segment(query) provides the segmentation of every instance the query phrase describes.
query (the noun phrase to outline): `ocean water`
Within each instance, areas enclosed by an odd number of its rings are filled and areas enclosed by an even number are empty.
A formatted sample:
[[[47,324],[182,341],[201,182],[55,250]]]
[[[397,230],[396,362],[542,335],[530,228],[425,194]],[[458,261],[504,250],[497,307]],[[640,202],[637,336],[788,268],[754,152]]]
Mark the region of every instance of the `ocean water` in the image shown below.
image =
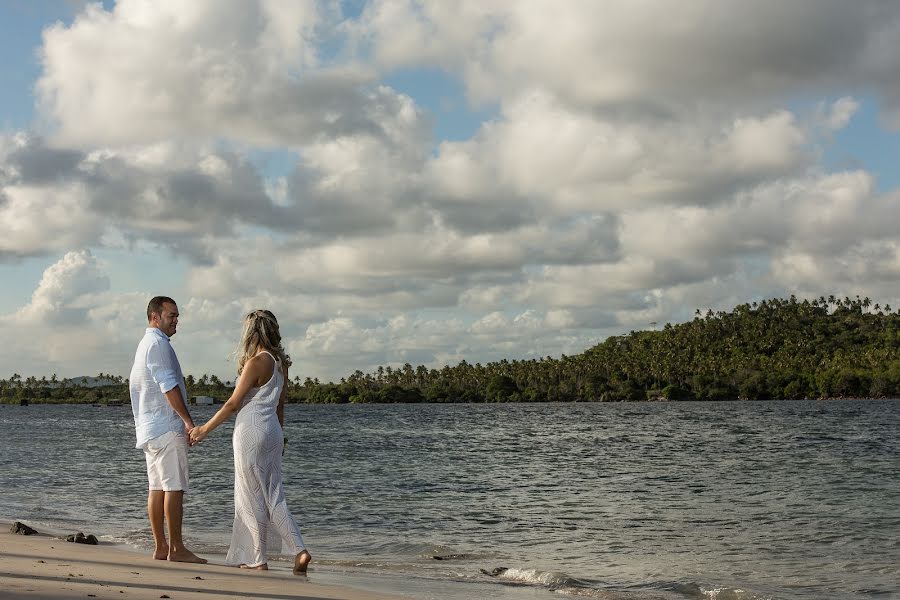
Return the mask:
[[[900,598],[900,400],[874,401],[591,404],[287,406],[285,427],[289,442],[283,464],[288,500],[315,560],[309,579],[394,591],[422,599],[527,599],[569,597],[615,599],[797,599]],[[134,448],[130,407],[0,406],[0,520],[25,520],[36,527],[66,532],[80,530],[142,550],[149,549],[143,453]],[[187,542],[206,556],[221,558],[229,542],[232,513],[231,422],[190,452],[192,489],[185,502]],[[191,407],[196,421],[206,420],[215,408]]]

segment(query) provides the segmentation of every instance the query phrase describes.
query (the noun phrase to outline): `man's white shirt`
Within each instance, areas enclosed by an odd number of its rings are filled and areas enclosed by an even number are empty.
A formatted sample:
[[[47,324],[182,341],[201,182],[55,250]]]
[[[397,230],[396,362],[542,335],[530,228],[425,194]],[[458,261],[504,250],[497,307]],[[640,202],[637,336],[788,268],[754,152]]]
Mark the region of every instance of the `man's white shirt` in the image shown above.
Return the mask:
[[[184,423],[168,402],[165,393],[176,387],[180,388],[183,401],[187,402],[186,390],[180,364],[167,336],[157,328],[148,327],[136,350],[134,362],[129,379],[129,385],[136,432],[136,448],[143,448],[148,441],[171,431],[184,432]]]

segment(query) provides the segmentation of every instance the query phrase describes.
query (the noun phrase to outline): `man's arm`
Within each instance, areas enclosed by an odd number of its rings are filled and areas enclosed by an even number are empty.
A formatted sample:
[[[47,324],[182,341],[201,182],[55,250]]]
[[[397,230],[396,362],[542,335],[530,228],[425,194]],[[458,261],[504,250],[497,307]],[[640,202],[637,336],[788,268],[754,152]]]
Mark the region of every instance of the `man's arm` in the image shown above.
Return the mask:
[[[182,396],[180,386],[176,386],[165,393],[166,398],[170,405],[181,418],[185,425],[185,430],[188,435],[194,427],[194,423]]]
[[[186,405],[186,400],[181,391],[181,386],[183,379],[180,375],[180,370],[176,370],[177,359],[170,347],[164,349],[157,343],[150,347],[147,357],[147,366],[153,379],[157,384],[172,408],[184,422],[186,434],[195,426]]]

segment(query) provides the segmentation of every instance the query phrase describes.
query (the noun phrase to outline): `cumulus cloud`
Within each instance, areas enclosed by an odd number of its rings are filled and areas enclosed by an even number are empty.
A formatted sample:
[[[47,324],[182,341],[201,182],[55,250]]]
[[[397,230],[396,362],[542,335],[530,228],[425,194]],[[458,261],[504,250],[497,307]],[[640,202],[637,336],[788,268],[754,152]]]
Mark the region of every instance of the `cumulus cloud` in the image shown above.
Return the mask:
[[[507,214],[505,227],[515,226],[547,214],[599,213],[648,204],[709,204],[728,201],[736,191],[770,179],[790,175],[811,162],[807,134],[792,113],[783,110],[757,115],[748,115],[724,122],[702,117],[691,120],[653,121],[637,120],[623,121],[568,109],[546,94],[534,94],[506,108],[499,118],[485,126],[473,140],[441,144],[438,156],[429,163],[429,189],[446,190],[434,203],[454,225],[466,229],[495,226]]]
[[[68,325],[77,324],[85,320],[89,306],[78,303],[88,295],[108,289],[110,280],[102,273],[89,250],[68,252],[62,259],[48,268],[45,272],[29,303],[17,312],[14,319],[18,321]]]
[[[818,116],[828,130],[836,131],[845,128],[856,113],[860,109],[860,104],[854,97],[845,96],[832,103],[826,107],[825,103],[821,103]]]
[[[1,319],[5,334],[42,340],[28,352],[76,361],[63,336],[84,336],[85,355],[111,362],[95,370],[128,371],[109,366],[134,350],[149,290],[120,291],[89,249],[114,250],[124,265],[149,248],[156,259],[184,261],[185,281],[174,281],[183,317],[177,341],[190,372],[215,371],[227,378],[242,312],[262,306],[276,311],[300,374],[331,378],[382,364],[468,362],[576,353],[612,334],[691,316],[695,307],[725,308],[748,299],[793,293],[879,293],[894,304],[899,241],[891,226],[900,218],[900,195],[876,187],[877,174],[860,169],[836,171],[823,167],[823,152],[866,106],[881,106],[886,121],[900,115],[900,10],[888,2],[821,0],[738,2],[633,2],[424,3],[417,0],[373,0],[353,19],[331,3],[119,1],[112,10],[89,4],[72,23],[51,25],[44,32],[36,94],[46,131],[0,136],[0,264],[37,256],[52,262],[29,302]],[[471,137],[451,141],[431,138],[435,118],[418,98],[386,85],[388,76],[408,68],[434,69],[462,82],[468,102],[495,107]],[[253,157],[272,148],[290,157],[289,168],[274,174]]]
[[[380,0],[368,4],[355,35],[359,43],[387,67],[435,64],[461,72],[473,101],[503,101],[543,88],[572,106],[662,113],[698,102],[707,106],[778,102],[789,94],[814,89],[828,94],[863,83],[875,86],[895,112],[900,98],[897,76],[900,60],[890,48],[900,39],[900,13],[894,5],[876,0],[848,4],[839,0],[802,0],[787,3],[768,0],[751,5],[735,0],[710,4],[699,0],[679,3],[677,10],[664,1],[599,3],[588,0],[487,4],[472,0],[447,5],[411,0]]]
[[[284,3],[267,0],[224,3],[210,0],[192,2],[120,0],[110,12],[98,4],[89,4],[70,26],[57,24],[45,30],[41,55],[44,73],[35,87],[43,113],[56,127],[56,140],[69,144],[122,146],[170,140],[230,138],[261,145],[301,144],[311,140],[361,135],[390,138],[393,125],[385,107],[396,99],[391,90],[373,85],[373,73],[350,64],[329,67],[321,62],[319,46],[340,15],[319,2]]]
[[[68,252],[45,270],[28,303],[11,313],[0,316],[0,336],[6,340],[15,340],[16,344],[4,344],[0,349],[0,358],[14,370],[43,375],[56,372],[62,375],[92,374],[111,367],[116,373],[121,371],[111,358],[108,350],[116,345],[115,340],[104,335],[107,323],[97,320],[93,314],[101,298],[108,293],[110,282],[103,267],[88,249]],[[86,372],[77,369],[89,368]]]
[[[238,223],[277,229],[295,228],[300,216],[287,213],[267,196],[263,179],[245,157],[226,151],[199,150],[177,160],[173,153],[96,151],[87,153],[48,146],[42,138],[18,133],[7,143],[5,156],[0,156],[0,215],[8,230],[0,244],[0,259],[36,255],[97,244],[112,227],[131,240],[147,240],[176,248],[204,261],[210,252],[203,238],[229,235]]]
[[[289,343],[288,350],[297,364],[314,373],[327,372],[330,363],[353,364],[362,371],[373,371],[378,365],[399,367],[407,363],[435,368],[465,360],[473,364],[506,358],[531,359],[553,354],[580,352],[595,339],[598,329],[573,329],[571,317],[557,311],[543,313],[533,310],[527,310],[510,316],[500,312],[489,313],[476,320],[460,317],[428,318],[404,313],[373,322],[347,317],[336,317],[310,327]]]
[[[83,156],[80,152],[45,148],[32,136],[21,133],[0,139],[0,219],[4,223],[5,235],[0,238],[0,262],[26,256],[87,246],[98,237],[104,228],[103,221],[85,210],[90,198],[90,186],[74,177]]]

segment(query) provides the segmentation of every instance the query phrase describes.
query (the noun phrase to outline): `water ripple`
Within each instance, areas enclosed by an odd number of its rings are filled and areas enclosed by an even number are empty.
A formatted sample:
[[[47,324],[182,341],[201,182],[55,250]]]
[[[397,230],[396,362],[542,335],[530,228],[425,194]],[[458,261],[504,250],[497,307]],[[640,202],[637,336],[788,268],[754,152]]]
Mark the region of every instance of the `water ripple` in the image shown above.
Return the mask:
[[[900,597],[900,482],[896,475],[900,459],[900,401],[846,402],[472,405],[288,406],[286,429],[290,442],[283,462],[288,501],[318,559],[335,568],[384,569],[433,579],[543,588],[563,594],[603,598],[762,598],[836,600],[855,596]],[[146,523],[144,459],[133,447],[133,426],[128,409],[61,406],[1,407],[0,412],[0,518],[18,518],[53,526],[91,528],[110,539],[146,548],[150,538]],[[215,553],[227,547],[232,511],[232,458],[229,423],[191,453],[191,492],[187,497],[185,528],[189,542]],[[198,406],[195,417],[205,421],[213,409]],[[507,577],[483,575],[502,566]]]

